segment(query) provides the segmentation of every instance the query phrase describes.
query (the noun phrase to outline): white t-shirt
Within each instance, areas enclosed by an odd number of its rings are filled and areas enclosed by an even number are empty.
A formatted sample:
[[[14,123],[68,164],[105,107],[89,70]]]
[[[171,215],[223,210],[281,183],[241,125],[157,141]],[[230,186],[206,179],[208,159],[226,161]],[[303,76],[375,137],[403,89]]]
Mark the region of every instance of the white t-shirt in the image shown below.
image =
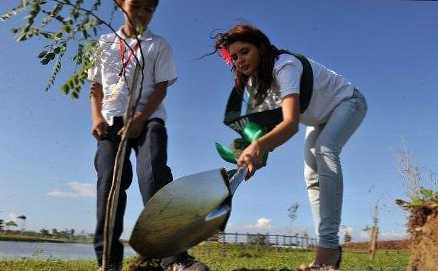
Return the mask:
[[[311,100],[305,112],[300,115],[300,122],[309,126],[316,126],[325,123],[333,109],[343,100],[349,98],[353,95],[354,86],[342,76],[327,68],[321,64],[316,62],[311,59],[307,58],[311,65],[313,72],[313,92]],[[277,108],[281,106],[282,98],[291,94],[299,94],[300,90],[300,81],[303,70],[303,67],[299,59],[292,55],[286,54],[281,54],[278,59],[274,64],[273,73],[275,81],[268,93],[263,103],[254,107],[249,106],[248,113],[265,111]],[[251,81],[247,90],[251,94]]]
[[[113,122],[113,117],[118,116],[123,116],[126,111],[128,103],[128,86],[131,87],[136,63],[135,58],[131,56],[129,64],[126,67],[126,82],[120,74],[123,66],[121,58],[120,39],[113,33],[101,35],[99,42],[99,48],[95,66],[88,71],[88,79],[100,83],[103,87],[102,115],[110,126]],[[172,85],[176,80],[176,69],[172,53],[172,49],[165,39],[153,33],[147,29],[140,38],[145,63],[143,72],[144,76],[142,94],[138,105],[135,111],[143,111],[148,98],[157,83],[168,81],[168,86]],[[166,113],[163,102],[149,118],[157,118],[166,119]],[[136,39],[131,38],[126,40],[132,49],[137,43]],[[138,78],[137,87],[133,97],[136,98],[140,89],[141,75]],[[131,54],[130,48],[126,47],[124,58],[126,62]],[[142,60],[140,50],[136,50],[136,54],[141,63]],[[123,38],[126,37],[120,29],[117,34]]]

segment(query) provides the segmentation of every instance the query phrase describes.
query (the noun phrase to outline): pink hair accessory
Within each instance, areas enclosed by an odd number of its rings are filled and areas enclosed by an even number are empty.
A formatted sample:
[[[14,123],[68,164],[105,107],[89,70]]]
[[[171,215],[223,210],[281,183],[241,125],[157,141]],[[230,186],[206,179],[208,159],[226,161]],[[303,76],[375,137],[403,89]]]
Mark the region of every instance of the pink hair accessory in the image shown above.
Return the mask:
[[[223,48],[220,49],[220,54],[223,59],[227,65],[232,65],[232,59],[230,54],[228,50],[229,49],[227,49],[223,47]]]

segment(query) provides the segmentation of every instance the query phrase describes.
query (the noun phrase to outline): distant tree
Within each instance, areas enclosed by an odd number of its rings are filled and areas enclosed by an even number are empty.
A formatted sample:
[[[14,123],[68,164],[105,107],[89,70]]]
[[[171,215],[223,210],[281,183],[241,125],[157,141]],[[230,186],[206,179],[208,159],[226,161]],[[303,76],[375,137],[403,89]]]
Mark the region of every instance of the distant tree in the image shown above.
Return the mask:
[[[258,233],[256,234],[250,234],[247,236],[248,240],[246,241],[250,244],[255,245],[269,245],[269,241],[266,235]]]
[[[3,231],[4,229],[4,220],[2,219],[0,219],[0,231]]]
[[[7,221],[5,224],[5,226],[9,229],[17,227],[17,223],[16,222],[11,220],[12,221]]]
[[[40,230],[40,234],[44,236],[50,236],[50,234],[48,230],[43,228],[43,229]]]
[[[22,221],[22,224],[21,231],[24,231],[25,230],[26,222],[27,217],[25,215],[21,215],[16,218]]]
[[[51,234],[55,237],[59,237],[60,233],[59,232],[56,228],[54,228],[51,230]]]

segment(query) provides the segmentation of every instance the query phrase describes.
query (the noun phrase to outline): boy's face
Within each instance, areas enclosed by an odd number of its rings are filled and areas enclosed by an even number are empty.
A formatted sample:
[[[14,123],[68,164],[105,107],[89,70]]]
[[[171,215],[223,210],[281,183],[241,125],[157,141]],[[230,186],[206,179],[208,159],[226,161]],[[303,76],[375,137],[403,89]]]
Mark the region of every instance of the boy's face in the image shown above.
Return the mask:
[[[154,5],[154,1],[146,0],[119,0],[119,3],[126,13],[125,16],[128,15],[129,19],[133,23],[137,26],[139,25],[143,26],[147,26],[150,22],[154,13],[156,7]]]

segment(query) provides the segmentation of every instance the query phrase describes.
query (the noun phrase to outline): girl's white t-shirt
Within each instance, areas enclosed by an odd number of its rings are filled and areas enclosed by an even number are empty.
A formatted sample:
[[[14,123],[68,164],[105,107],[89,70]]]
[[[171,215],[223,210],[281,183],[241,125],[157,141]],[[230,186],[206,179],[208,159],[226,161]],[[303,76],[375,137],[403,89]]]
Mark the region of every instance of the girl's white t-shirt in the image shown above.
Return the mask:
[[[325,123],[333,110],[342,100],[350,98],[353,94],[354,90],[354,86],[347,80],[343,76],[338,74],[319,63],[311,59],[307,58],[311,65],[313,72],[313,92],[311,100],[308,107],[304,113],[300,115],[300,122],[305,125],[310,126],[317,126]],[[282,54],[274,64],[273,75],[275,80],[264,101],[261,105],[253,106],[248,103],[247,113],[258,112],[275,109],[281,106],[282,99],[288,95],[300,93],[300,83],[303,67],[299,59],[292,55],[288,54]],[[247,91],[251,97],[252,89],[252,80],[249,80]]]

